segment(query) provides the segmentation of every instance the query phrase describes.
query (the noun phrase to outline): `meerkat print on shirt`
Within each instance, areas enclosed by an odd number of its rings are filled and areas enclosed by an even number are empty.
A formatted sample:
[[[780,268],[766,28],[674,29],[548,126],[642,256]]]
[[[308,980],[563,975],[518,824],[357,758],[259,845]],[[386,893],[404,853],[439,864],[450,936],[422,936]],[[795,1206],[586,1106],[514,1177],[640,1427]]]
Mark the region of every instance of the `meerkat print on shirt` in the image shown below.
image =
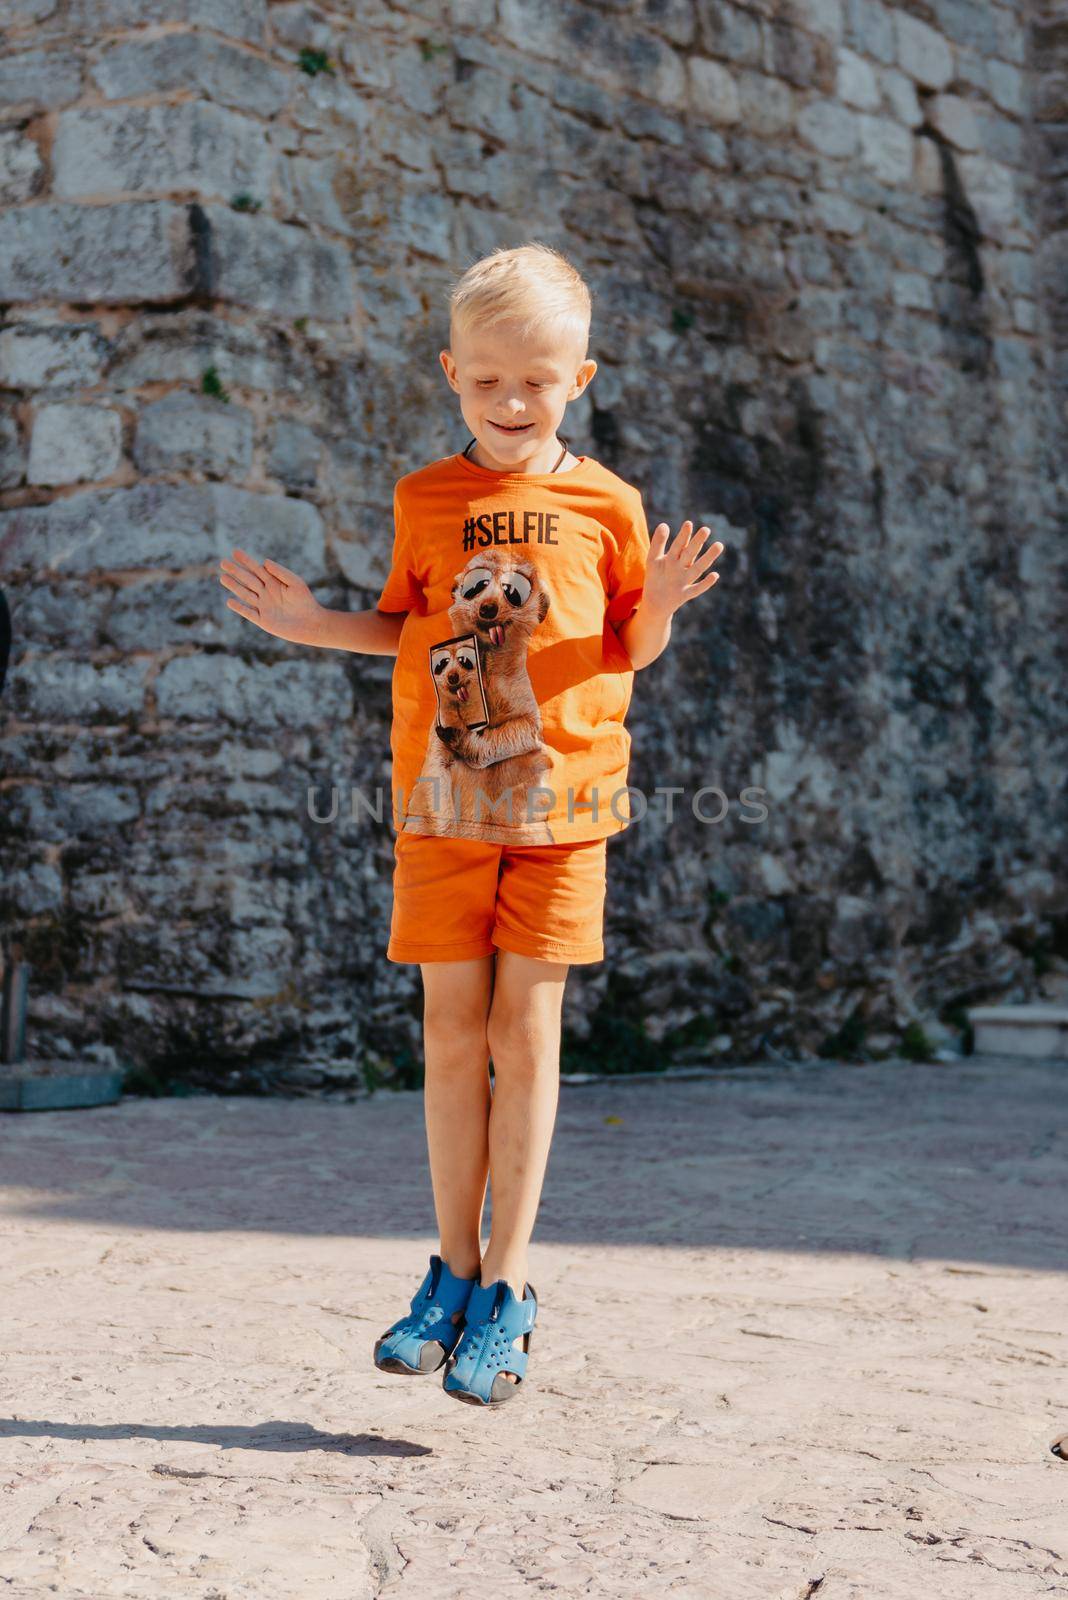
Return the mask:
[[[634,673],[615,630],[639,602],[650,540],[639,493],[589,457],[564,474],[497,474],[455,455],[401,478],[396,488],[393,562],[378,609],[407,612],[394,671],[392,732],[394,821],[399,831],[518,844],[552,843],[601,837],[625,827],[630,816],[627,777],[629,738],[624,725]]]

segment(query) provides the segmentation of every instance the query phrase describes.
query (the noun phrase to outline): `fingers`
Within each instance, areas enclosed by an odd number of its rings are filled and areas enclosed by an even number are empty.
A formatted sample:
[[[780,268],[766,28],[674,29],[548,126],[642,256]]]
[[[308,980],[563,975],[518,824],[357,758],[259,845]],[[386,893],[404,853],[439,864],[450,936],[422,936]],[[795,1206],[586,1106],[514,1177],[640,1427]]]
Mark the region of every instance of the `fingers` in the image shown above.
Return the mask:
[[[227,572],[222,571],[219,580],[224,587],[229,589],[247,603],[255,603],[261,598],[262,588],[254,588],[251,580],[247,582],[242,578],[231,577]]]
[[[705,592],[717,583],[721,575],[714,571],[709,573],[703,578],[688,585],[684,593],[684,599],[689,600]]]
[[[723,544],[717,541],[713,546],[702,549],[712,530],[707,524],[697,528],[690,519],[681,525],[679,536],[672,548],[671,554],[685,570],[698,570],[701,561],[709,557],[716,559],[723,550]]]
[[[244,568],[253,573],[262,580],[263,574],[261,566],[255,559],[236,546],[232,553],[235,560]]]
[[[270,570],[272,574],[284,583],[300,581],[298,575],[270,558],[265,558],[263,565]]]
[[[236,600],[228,600],[226,603],[228,607],[247,619],[258,624],[259,620],[258,612],[254,609],[247,606]]]
[[[691,568],[696,575],[703,575],[719,558],[725,547],[718,541],[699,553],[691,564]]]
[[[242,551],[235,549],[233,554],[237,561],[229,561],[225,557],[220,560],[221,571],[228,573],[253,594],[258,594],[266,585],[266,576],[262,571],[258,563]]]

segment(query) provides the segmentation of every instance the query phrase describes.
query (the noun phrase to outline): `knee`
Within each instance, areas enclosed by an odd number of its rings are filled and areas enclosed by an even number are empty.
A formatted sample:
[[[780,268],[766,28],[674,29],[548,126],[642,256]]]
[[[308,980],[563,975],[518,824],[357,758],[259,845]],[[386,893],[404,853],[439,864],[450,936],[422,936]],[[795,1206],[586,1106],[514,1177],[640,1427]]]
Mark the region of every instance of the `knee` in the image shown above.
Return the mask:
[[[431,1054],[436,1061],[447,1063],[453,1061],[485,1065],[489,1052],[486,1015],[476,1010],[458,1010],[453,1006],[440,1007],[428,1005],[424,1011],[424,1049],[429,1059]]]
[[[552,1055],[553,1045],[551,1030],[540,1026],[537,1018],[517,1015],[512,1009],[495,1005],[490,1012],[486,1028],[488,1049],[496,1069],[504,1068],[511,1072],[521,1071],[534,1072]]]

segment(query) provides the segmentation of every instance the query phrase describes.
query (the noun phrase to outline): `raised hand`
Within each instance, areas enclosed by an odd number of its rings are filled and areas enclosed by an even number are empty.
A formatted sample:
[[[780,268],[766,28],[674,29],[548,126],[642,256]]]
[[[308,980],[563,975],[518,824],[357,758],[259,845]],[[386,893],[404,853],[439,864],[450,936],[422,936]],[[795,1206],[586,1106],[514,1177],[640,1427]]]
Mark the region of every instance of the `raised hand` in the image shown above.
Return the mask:
[[[682,524],[677,537],[669,549],[667,543],[671,531],[668,523],[658,524],[651,538],[644,582],[643,603],[656,612],[670,616],[684,604],[711,589],[718,580],[719,574],[710,570],[725,548],[718,540],[702,552],[702,547],[711,530],[707,525],[695,530],[689,519]]]
[[[327,610],[317,602],[303,579],[285,567],[269,558],[260,563],[243,551],[235,547],[232,560],[223,557],[220,562],[220,583],[238,597],[227,601],[228,607],[274,636],[294,643],[312,645],[319,643]]]

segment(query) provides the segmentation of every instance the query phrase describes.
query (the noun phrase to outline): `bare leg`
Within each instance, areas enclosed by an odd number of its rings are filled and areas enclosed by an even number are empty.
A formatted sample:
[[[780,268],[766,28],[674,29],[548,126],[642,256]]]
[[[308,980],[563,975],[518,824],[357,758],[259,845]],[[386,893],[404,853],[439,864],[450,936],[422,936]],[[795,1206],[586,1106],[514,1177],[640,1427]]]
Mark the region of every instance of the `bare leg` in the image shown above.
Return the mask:
[[[480,1273],[484,1286],[505,1278],[521,1300],[526,1289],[527,1251],[539,1204],[558,1103],[562,1002],[569,964],[551,963],[500,949],[487,1031],[495,1078],[489,1125],[489,1155],[492,1202],[491,1234]]]
[[[491,1099],[487,1021],[494,984],[494,955],[464,961],[421,963],[424,992],[425,1119],[435,1207],[440,1237],[440,1255],[452,1271],[461,1277],[477,1277],[480,1269],[481,1221],[489,1170],[488,1127]]]

